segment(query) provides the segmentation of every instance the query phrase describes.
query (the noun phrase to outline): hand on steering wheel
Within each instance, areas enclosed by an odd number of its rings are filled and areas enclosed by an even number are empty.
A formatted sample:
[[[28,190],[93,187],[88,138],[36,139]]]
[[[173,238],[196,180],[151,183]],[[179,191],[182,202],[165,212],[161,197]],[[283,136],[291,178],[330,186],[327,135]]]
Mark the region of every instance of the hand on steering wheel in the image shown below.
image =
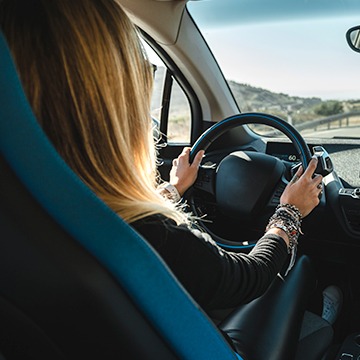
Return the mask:
[[[317,166],[318,161],[316,157],[313,157],[310,162],[305,172],[303,172],[302,165],[298,170],[283,192],[280,199],[280,203],[287,203],[296,206],[304,217],[308,215],[319,203],[319,195],[322,190],[322,176],[317,174],[314,176],[314,172]]]
[[[200,164],[202,159],[204,155],[204,150],[200,150],[196,155],[192,163],[189,162],[191,147],[185,147],[182,152],[177,158],[173,160],[171,169],[170,174],[170,184],[174,185],[177,189],[180,195],[183,196],[186,191],[193,185],[197,177]]]

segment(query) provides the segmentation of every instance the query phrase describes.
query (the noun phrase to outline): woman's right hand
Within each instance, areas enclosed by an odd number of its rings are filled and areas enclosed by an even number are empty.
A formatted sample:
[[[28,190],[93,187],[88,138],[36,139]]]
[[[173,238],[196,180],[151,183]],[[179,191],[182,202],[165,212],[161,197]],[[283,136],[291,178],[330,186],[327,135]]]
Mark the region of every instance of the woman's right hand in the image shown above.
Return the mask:
[[[191,147],[185,147],[182,152],[177,158],[173,160],[172,167],[170,173],[170,184],[174,185],[177,189],[181,197],[192,185],[193,185],[197,177],[200,164],[204,155],[204,150],[200,150],[196,155],[192,163],[189,162]]]
[[[319,195],[322,190],[322,176],[317,174],[313,177],[314,172],[316,168],[318,160],[313,157],[310,162],[305,172],[303,170],[302,165],[286,187],[280,199],[280,203],[287,203],[296,206],[304,217],[308,215],[319,203]]]

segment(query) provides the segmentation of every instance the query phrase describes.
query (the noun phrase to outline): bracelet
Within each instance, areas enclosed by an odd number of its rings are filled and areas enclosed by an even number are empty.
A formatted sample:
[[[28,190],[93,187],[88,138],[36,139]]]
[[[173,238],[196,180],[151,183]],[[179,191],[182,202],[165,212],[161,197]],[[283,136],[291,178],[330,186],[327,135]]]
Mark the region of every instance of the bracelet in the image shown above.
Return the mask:
[[[286,209],[286,210],[291,212],[296,215],[299,219],[300,221],[303,217],[300,211],[296,206],[286,203],[281,203],[277,206],[276,210],[281,209],[281,208]]]
[[[291,222],[284,221],[283,219],[272,219],[274,220],[270,221],[266,228],[266,232],[267,231],[272,228],[278,228],[284,231],[288,237],[289,238],[288,253],[292,253],[293,249],[297,246],[298,242],[298,238],[300,234],[300,231],[297,225]]]
[[[295,216],[287,211],[282,209],[278,209],[277,211],[276,209],[276,213],[279,217],[287,219],[297,223],[301,221],[302,220],[299,220],[297,216]]]
[[[166,194],[171,200],[175,202],[179,202],[181,199],[181,197],[176,187],[173,185],[167,182],[166,182],[158,186],[157,190],[161,192],[165,191],[164,190],[169,194]]]
[[[302,234],[301,227],[301,219],[299,219],[297,215],[291,214],[287,211],[283,211],[281,208],[277,208],[276,212],[272,216],[269,220],[266,230],[267,231],[272,228],[278,228],[283,230],[287,235],[289,239],[288,253],[292,253],[293,249],[297,246],[298,242],[299,235]]]
[[[302,216],[299,210],[295,206],[288,204],[280,204],[276,209],[275,213],[272,215],[266,228],[266,232],[272,228],[279,228],[285,232],[289,239],[288,252],[291,256],[290,262],[286,271],[285,276],[289,273],[295,262],[299,235],[303,234],[301,230],[301,222]]]

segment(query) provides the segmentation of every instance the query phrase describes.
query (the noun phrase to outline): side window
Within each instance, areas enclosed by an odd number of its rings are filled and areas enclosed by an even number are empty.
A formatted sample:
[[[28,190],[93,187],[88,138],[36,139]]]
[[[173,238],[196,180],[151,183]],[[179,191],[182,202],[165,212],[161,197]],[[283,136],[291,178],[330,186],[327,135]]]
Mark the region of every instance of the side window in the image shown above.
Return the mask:
[[[172,92],[170,100],[170,104],[168,124],[168,132],[167,134],[168,142],[185,143],[190,143],[190,134],[191,114],[189,102],[187,98],[179,84],[174,79],[172,86]]]
[[[189,101],[182,89],[160,58],[151,47],[144,42],[144,46],[150,60],[154,67],[154,84],[151,107],[151,116],[156,119],[159,123],[161,133],[164,140],[169,143],[173,143],[190,144],[191,118],[191,113]]]

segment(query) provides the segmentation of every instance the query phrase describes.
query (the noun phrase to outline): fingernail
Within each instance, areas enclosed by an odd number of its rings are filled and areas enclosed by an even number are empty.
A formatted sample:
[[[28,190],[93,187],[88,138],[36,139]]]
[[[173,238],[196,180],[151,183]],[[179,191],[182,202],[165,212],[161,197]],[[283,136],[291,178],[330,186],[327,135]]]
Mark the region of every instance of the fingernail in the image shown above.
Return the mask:
[[[313,154],[312,159],[318,160],[318,159],[316,155],[314,155]]]

